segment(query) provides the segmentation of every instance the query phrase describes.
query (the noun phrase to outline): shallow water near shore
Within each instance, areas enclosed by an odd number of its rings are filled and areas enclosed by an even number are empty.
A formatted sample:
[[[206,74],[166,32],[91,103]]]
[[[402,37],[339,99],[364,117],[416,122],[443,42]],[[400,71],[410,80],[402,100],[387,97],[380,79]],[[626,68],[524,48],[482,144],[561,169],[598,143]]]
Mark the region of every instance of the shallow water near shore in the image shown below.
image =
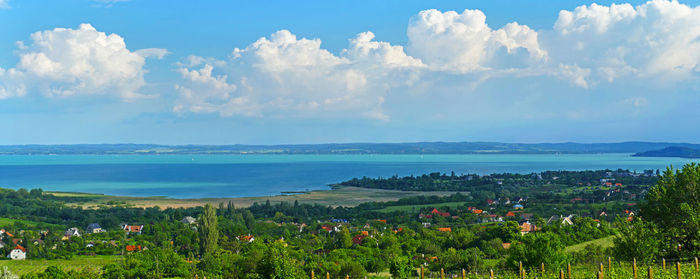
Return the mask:
[[[624,154],[502,154],[494,155],[469,154],[465,155],[54,155],[0,155],[0,188],[40,188],[53,191],[80,192],[127,196],[164,196],[174,198],[235,197],[268,196],[288,192],[329,189],[327,185],[362,176],[375,177],[418,175],[432,172],[489,174],[494,173],[528,173],[549,170],[626,169],[641,172],[647,169],[665,169],[669,164],[679,167],[687,163],[700,161],[696,159],[635,157]]]

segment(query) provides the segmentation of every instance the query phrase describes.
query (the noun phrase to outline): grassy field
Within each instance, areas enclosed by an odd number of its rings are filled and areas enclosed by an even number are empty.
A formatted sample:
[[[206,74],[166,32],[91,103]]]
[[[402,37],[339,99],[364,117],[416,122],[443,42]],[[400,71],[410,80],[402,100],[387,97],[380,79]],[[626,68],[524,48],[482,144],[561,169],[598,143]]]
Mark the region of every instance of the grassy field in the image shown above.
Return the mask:
[[[63,229],[63,226],[52,224],[47,223],[39,222],[24,220],[5,218],[0,218],[0,227],[9,226],[7,225],[12,225],[18,222],[24,224],[26,227],[31,228],[35,227],[50,228],[58,228]]]
[[[572,253],[577,252],[583,250],[587,246],[591,244],[594,244],[602,246],[604,248],[612,247],[613,245],[613,240],[614,236],[609,236],[607,237],[598,239],[581,243],[575,245],[569,246],[564,249],[564,252],[568,253]]]
[[[417,205],[405,205],[391,206],[381,209],[375,211],[385,213],[397,211],[411,213],[417,213],[421,211],[421,209],[428,208],[433,208],[448,207],[452,208],[460,206],[464,206],[465,202],[448,202],[444,203],[429,204]]]
[[[82,257],[77,257],[67,260],[39,260],[41,259],[33,260],[0,260],[0,267],[5,266],[14,274],[21,276],[31,272],[39,272],[52,265],[59,266],[65,271],[72,270],[82,270],[86,269],[99,270],[105,265],[121,260],[121,256],[80,256]]]
[[[214,204],[225,203],[232,201],[237,208],[248,207],[256,202],[260,203],[264,203],[268,200],[273,203],[286,202],[292,203],[297,199],[300,203],[336,206],[355,206],[362,203],[374,201],[378,202],[393,201],[403,198],[423,195],[447,196],[457,192],[439,192],[403,191],[391,190],[373,189],[353,187],[336,187],[330,190],[314,191],[290,195],[282,195],[263,197],[221,198],[187,199],[173,199],[161,197],[130,197],[72,193],[51,193],[60,196],[83,197],[89,197],[90,201],[69,203],[66,205],[73,206],[78,206],[88,209],[95,209],[100,207],[117,205],[139,207],[150,207],[157,206],[163,208],[187,208],[191,207],[202,206],[208,203]]]

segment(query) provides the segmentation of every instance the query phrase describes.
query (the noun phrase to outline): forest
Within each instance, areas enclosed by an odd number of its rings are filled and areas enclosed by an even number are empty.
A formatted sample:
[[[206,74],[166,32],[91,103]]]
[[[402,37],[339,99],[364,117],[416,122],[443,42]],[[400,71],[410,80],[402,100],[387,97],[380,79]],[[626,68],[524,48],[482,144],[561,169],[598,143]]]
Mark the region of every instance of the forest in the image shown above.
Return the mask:
[[[262,203],[239,209],[232,202],[193,208],[135,208],[120,204],[93,209],[65,206],[81,197],[55,196],[40,189],[0,190],[0,250],[5,256],[20,248],[26,253],[26,261],[79,261],[87,257],[111,257],[112,261],[88,268],[74,269],[69,265],[54,265],[25,272],[12,271],[11,259],[0,260],[0,266],[10,266],[0,274],[0,278],[308,278],[314,273],[319,278],[326,274],[332,278],[389,278],[417,278],[420,272],[458,274],[463,270],[472,277],[493,270],[503,278],[513,278],[521,265],[528,270],[536,270],[543,266],[550,270],[565,270],[568,265],[595,266],[609,258],[622,263],[656,264],[662,259],[691,259],[700,253],[700,165],[691,164],[679,169],[638,173],[621,170],[582,171],[578,172],[552,171],[530,174],[494,174],[487,176],[428,173],[420,177],[362,178],[340,184],[346,185],[395,189],[453,189],[461,192],[445,197],[421,196],[390,202],[372,202],[353,207],[335,207],[298,203]],[[99,223],[100,231],[91,230]]]

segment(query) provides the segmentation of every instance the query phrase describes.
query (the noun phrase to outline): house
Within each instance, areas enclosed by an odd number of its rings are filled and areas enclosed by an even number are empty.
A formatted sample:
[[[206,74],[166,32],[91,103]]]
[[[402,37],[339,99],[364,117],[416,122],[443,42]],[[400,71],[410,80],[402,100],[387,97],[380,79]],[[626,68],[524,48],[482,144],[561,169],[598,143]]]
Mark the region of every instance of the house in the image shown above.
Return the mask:
[[[13,260],[22,260],[26,259],[26,249],[23,247],[19,245],[18,245],[8,254],[7,258],[9,258]]]
[[[560,216],[552,215],[547,221],[547,225],[554,224],[559,224],[563,226],[572,225],[573,225],[573,215],[570,215],[566,217],[559,215]]]
[[[431,227],[431,223],[427,222],[422,222],[424,223],[421,223],[424,228],[429,228]]]
[[[502,243],[502,247],[506,250],[510,249],[511,245],[511,243]]]
[[[506,217],[515,217],[515,213],[511,211],[509,211],[506,213]]]
[[[501,222],[503,221],[502,217],[499,216],[495,214],[491,214],[487,216],[489,217],[485,219],[482,219],[483,222]]]
[[[520,224],[520,229],[521,235],[524,235],[534,231],[538,230],[537,226],[533,224],[528,221],[527,221]]]
[[[124,224],[121,228],[129,234],[133,233],[137,234],[141,234],[142,233],[143,225],[132,225]]]
[[[195,218],[190,216],[188,216],[184,217],[181,221],[183,223],[189,225],[194,224],[196,223],[196,219]]]
[[[348,220],[346,219],[339,219],[335,218],[330,221],[333,223],[348,223]]]
[[[433,209],[431,212],[431,213],[439,215],[445,217],[449,217],[450,215],[450,213],[448,212],[441,212],[437,209]]]
[[[442,227],[444,228],[438,228],[438,231],[445,232],[450,232],[452,231],[451,228],[447,227]]]
[[[7,235],[9,237],[14,237],[14,235],[8,232],[4,229],[1,229],[0,232],[0,237],[4,236],[2,235]]]
[[[125,251],[132,252],[137,251],[141,251],[142,249],[141,245],[126,245],[125,249],[127,250]]]
[[[484,212],[483,210],[479,209],[475,209],[471,211],[475,214],[480,214]]]
[[[512,207],[516,210],[520,210],[524,209],[524,206],[518,203],[519,204],[517,204]]]
[[[64,238],[76,237],[80,237],[79,229],[74,227],[69,229],[64,233]]]
[[[100,233],[104,231],[98,223],[92,223],[87,226],[86,231],[88,233]]]
[[[242,242],[246,243],[250,243],[254,241],[254,237],[251,235],[244,235],[236,237],[236,239]]]
[[[334,232],[339,232],[340,230],[338,226],[334,226],[336,227],[329,225],[322,225],[321,229],[324,230],[329,233]]]

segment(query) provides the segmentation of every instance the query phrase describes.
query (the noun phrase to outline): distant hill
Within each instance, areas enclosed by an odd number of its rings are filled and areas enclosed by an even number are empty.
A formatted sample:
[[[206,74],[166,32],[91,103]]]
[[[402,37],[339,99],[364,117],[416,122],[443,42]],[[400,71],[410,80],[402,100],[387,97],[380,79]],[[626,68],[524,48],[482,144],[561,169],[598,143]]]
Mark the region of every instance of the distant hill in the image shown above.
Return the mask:
[[[694,149],[700,149],[700,144],[679,143],[643,142],[598,143],[537,143],[533,144],[517,143],[477,142],[416,142],[412,143],[355,143],[321,144],[275,145],[168,145],[146,144],[83,144],[61,145],[10,145],[0,146],[0,155],[45,154],[152,154],[558,154],[633,153],[637,153],[674,147],[680,147]]]
[[[670,157],[693,158],[700,158],[700,149],[689,148],[687,147],[672,146],[661,149],[637,153],[632,156],[647,157]]]

